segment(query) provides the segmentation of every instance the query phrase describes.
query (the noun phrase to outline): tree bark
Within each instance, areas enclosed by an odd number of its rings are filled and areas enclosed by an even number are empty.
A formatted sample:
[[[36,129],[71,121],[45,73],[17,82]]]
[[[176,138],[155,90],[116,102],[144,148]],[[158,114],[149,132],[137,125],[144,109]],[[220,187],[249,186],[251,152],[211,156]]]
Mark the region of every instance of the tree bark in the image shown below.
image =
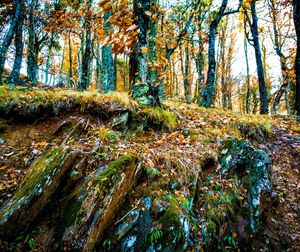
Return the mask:
[[[187,103],[190,104],[191,102],[191,92],[190,75],[190,61],[188,45],[186,45],[185,48],[185,71],[184,82],[185,98]]]
[[[102,69],[101,58],[102,56],[100,52],[101,50],[100,45],[100,41],[99,43],[98,38],[96,38],[96,56],[95,54],[96,62],[96,85],[98,90],[102,91],[102,73],[101,75]]]
[[[14,3],[14,8],[15,10],[13,18],[10,24],[9,30],[8,31],[3,40],[2,47],[1,45],[0,52],[0,86],[3,85],[3,81],[2,81],[4,69],[5,61],[7,52],[10,45],[12,41],[16,27],[18,23],[19,17],[21,15],[22,11],[22,6],[23,0],[15,0]]]
[[[256,11],[256,1],[252,1],[251,4],[251,12],[252,18],[251,31],[253,39],[254,46],[256,59],[257,70],[259,86],[260,100],[260,114],[268,114],[269,111],[268,106],[267,88],[266,86],[265,75],[263,65],[262,57],[259,39],[258,26],[258,19]]]
[[[91,13],[88,13],[87,19],[85,22],[85,30],[86,34],[85,45],[85,49],[82,61],[82,73],[79,89],[80,90],[82,91],[87,89],[89,85],[89,73],[90,69],[91,53],[92,46],[91,41]],[[92,0],[88,0],[87,5],[88,10],[86,11],[90,12],[91,10]]]
[[[48,46],[48,51],[46,64],[45,75],[45,82],[46,86],[48,84],[49,72],[51,58],[52,50],[52,44],[54,36],[53,37],[53,32],[51,32],[51,36]],[[51,79],[50,82],[51,84]]]
[[[116,91],[116,74],[112,52],[112,47],[109,45],[104,45],[102,48],[102,91],[105,93],[112,91]],[[111,12],[104,14],[104,27],[106,35],[108,35],[109,30],[111,26],[111,24],[107,21],[108,19],[112,14]]]
[[[140,104],[148,106],[148,105],[157,106],[161,105],[160,101],[159,88],[152,85],[149,80],[148,62],[147,55],[147,51],[149,51],[148,44],[149,17],[147,13],[150,9],[151,0],[134,0],[133,4],[135,19],[135,23],[139,29],[138,38],[138,42],[134,45],[132,54],[130,56],[130,80],[132,84],[130,88],[133,98],[137,100]]]
[[[203,43],[202,26],[202,21],[200,17],[199,20],[198,30],[199,38],[198,36],[199,42],[199,51],[196,58],[196,67],[198,75],[197,97],[197,101],[199,105],[202,105],[203,101],[203,84],[204,80],[203,76],[204,58],[204,50],[203,46],[204,42]]]
[[[22,9],[19,15],[19,18],[16,26],[15,37],[15,58],[13,68],[11,73],[9,77],[9,85],[11,86],[15,86],[20,84],[20,73],[22,61],[23,51],[23,33],[24,15],[23,10],[25,6],[24,5],[24,1],[22,0],[21,3],[21,9]]]
[[[37,81],[37,70],[38,66],[37,57],[38,57],[35,52],[36,43],[37,43],[36,39],[35,28],[35,23],[34,10],[36,9],[38,0],[32,0],[30,4],[29,22],[28,37],[28,54],[27,69],[27,73],[28,79],[31,85],[35,85]]]
[[[295,62],[296,82],[296,90],[295,107],[298,118],[299,116],[298,120],[300,120],[300,5],[299,1],[295,0],[293,1],[294,11],[294,20],[297,38],[297,50]]]
[[[250,113],[250,70],[249,66],[248,51],[247,39],[245,37],[244,42],[244,50],[245,54],[246,68],[247,75],[246,80],[247,85],[246,98],[246,113]]]
[[[223,0],[220,8],[216,16],[210,24],[209,31],[209,38],[208,59],[208,65],[207,80],[203,98],[204,106],[209,108],[210,107],[214,104],[216,96],[215,78],[216,64],[215,54],[216,54],[215,46],[216,40],[217,28],[221,20],[224,15],[226,8],[227,8],[228,0]]]
[[[149,31],[150,29],[149,36],[149,59],[150,63],[149,76],[150,83],[155,86],[158,82],[158,75],[157,70],[155,64],[157,60],[157,54],[156,49],[155,40],[157,33],[157,27],[158,25],[156,21],[153,21],[150,17],[149,24]],[[153,0],[152,2],[155,6],[157,4],[157,0]]]
[[[228,106],[228,92],[227,87],[226,68],[225,50],[226,38],[227,28],[228,22],[228,18],[225,23],[224,26],[220,33],[220,47],[221,69],[221,78],[222,102],[222,106],[223,108],[227,108]]]

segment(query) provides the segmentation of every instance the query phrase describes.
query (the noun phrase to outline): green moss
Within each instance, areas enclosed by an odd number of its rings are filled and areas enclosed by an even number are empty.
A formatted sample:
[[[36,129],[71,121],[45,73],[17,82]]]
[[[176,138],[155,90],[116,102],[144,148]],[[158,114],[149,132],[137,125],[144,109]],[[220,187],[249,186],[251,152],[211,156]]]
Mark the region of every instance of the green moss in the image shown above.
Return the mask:
[[[163,129],[170,130],[168,131],[175,129],[177,125],[177,116],[173,113],[171,111],[165,110],[161,108],[155,107],[145,107],[142,112],[148,120],[148,124],[150,125],[152,124],[162,128]]]
[[[1,223],[5,223],[8,219],[24,206],[30,204],[33,198],[41,196],[43,194],[45,194],[44,189],[52,183],[53,183],[52,178],[59,172],[59,168],[63,163],[69,155],[70,149],[64,150],[63,147],[57,147],[48,153],[37,160],[32,165],[19,189],[11,199],[7,203],[1,210],[0,215]]]
[[[114,176],[122,172],[124,169],[126,167],[133,163],[133,162],[135,158],[133,155],[129,154],[128,154],[120,157],[116,160],[109,164],[109,165],[105,170],[95,177],[94,182],[94,184],[97,183],[108,180],[111,180],[113,177]]]
[[[81,207],[83,200],[83,199],[80,200],[79,198],[75,196],[69,201],[67,205],[64,209],[61,217],[59,218],[58,219],[56,228],[59,235],[62,235],[64,232],[66,227],[69,227],[75,223],[76,218],[80,218],[78,217],[78,213]]]
[[[207,232],[211,234],[216,233],[217,227],[216,223],[215,222],[210,220],[207,224]]]
[[[181,225],[181,223],[179,219],[179,216],[181,213],[180,207],[178,201],[174,198],[170,198],[169,200],[169,204],[170,204],[165,214],[161,217],[160,222],[162,225],[164,230],[167,231],[171,228],[169,227],[174,227],[177,232],[180,229]]]
[[[21,118],[32,119],[36,119],[45,116],[51,116],[56,115],[62,112],[74,111],[84,113],[88,112],[88,113],[105,115],[109,114],[109,117],[115,111],[120,111],[120,109],[125,109],[133,112],[136,108],[136,103],[129,98],[128,94],[122,93],[100,94],[95,91],[90,91],[80,92],[76,91],[59,89],[47,90],[19,89],[17,88],[13,89],[5,87],[0,87],[0,114],[15,119]]]
[[[248,116],[242,116],[236,120],[235,124],[237,128],[238,128],[242,135],[251,139],[261,142],[263,141],[272,134],[272,121],[267,118],[260,116],[256,117],[258,116],[246,115]]]

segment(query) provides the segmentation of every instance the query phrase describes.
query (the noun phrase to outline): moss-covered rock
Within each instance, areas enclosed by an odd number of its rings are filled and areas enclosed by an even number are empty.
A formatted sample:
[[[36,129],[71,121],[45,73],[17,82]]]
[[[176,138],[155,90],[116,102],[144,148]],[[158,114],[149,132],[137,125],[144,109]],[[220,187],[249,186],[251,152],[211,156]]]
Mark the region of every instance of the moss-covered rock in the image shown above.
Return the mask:
[[[77,198],[72,201],[69,208],[77,211],[76,218],[72,218],[72,224],[66,227],[63,239],[64,244],[74,249],[76,248],[85,251],[92,251],[97,243],[103,238],[104,232],[118,211],[122,203],[128,192],[138,179],[140,174],[140,169],[137,165],[138,159],[132,155],[125,155],[120,157],[104,169],[100,168],[100,170],[96,171],[84,186],[85,187],[85,192],[79,194]],[[71,215],[75,213],[70,213]]]
[[[264,151],[256,150],[247,142],[243,140],[231,139],[222,141],[222,148],[220,160],[221,166],[222,166],[221,171],[222,176],[226,178],[238,178],[240,182],[240,186],[247,190],[247,195],[248,201],[247,206],[249,213],[250,228],[255,233],[258,229],[261,215],[264,210],[268,207],[267,202],[270,202],[271,184],[270,159]]]
[[[35,219],[40,212],[51,199],[51,197],[58,187],[61,178],[72,166],[78,154],[78,152],[71,149],[72,148],[60,146],[53,149],[38,159],[31,165],[23,182],[20,187],[12,198],[8,200],[0,210],[0,233],[13,236],[17,234],[18,231],[25,231],[28,227]]]

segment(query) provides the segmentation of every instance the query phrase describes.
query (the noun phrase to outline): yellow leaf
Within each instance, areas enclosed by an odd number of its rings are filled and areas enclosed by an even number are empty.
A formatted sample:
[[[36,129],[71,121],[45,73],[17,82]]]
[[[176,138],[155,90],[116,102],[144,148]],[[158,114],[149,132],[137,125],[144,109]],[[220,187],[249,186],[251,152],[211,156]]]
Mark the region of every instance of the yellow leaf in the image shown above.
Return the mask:
[[[151,15],[152,17],[152,13],[149,11],[145,11],[145,14],[150,17]]]
[[[145,47],[141,47],[141,51],[146,54],[150,53],[149,52],[149,49]]]

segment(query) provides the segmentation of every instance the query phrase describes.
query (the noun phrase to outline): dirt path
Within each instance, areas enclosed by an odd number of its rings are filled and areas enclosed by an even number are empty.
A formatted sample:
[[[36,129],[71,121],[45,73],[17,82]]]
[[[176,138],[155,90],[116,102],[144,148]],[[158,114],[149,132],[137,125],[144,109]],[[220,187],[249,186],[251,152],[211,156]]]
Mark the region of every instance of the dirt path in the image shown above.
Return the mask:
[[[299,251],[300,247],[300,155],[299,151],[300,145],[300,138],[289,134],[281,130],[274,128],[275,141],[272,144],[272,176],[273,186],[271,215],[270,213],[267,219],[267,223],[264,229],[265,235],[271,239],[275,251]]]

